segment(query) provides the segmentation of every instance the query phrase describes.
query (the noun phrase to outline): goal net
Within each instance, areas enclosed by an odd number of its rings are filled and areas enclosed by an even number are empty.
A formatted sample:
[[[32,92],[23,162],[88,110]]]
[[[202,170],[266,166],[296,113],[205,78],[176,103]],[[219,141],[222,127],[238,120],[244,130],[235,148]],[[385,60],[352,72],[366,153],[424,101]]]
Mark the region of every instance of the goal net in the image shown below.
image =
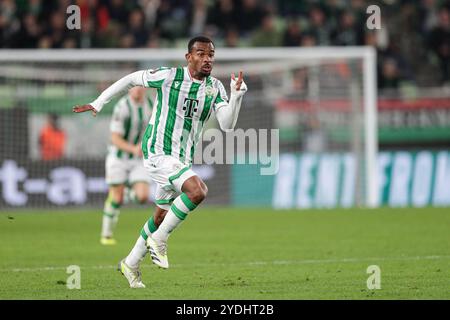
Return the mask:
[[[230,74],[242,70],[249,89],[244,98],[235,133],[221,134],[213,115],[207,125],[197,151],[193,168],[206,182],[209,188],[208,203],[226,205],[271,206],[275,208],[327,208],[360,206],[375,207],[378,203],[377,160],[376,61],[374,49],[366,47],[217,49],[213,75],[222,81],[229,95]],[[109,124],[115,100],[106,105],[95,119],[88,114],[74,115],[71,110],[74,105],[87,103],[95,99],[103,89],[126,74],[142,69],[185,65],[183,49],[134,49],[130,50],[1,50],[0,55],[0,115],[1,122],[0,169],[1,207],[99,206],[103,202],[107,191],[104,175],[105,159],[110,138]],[[46,160],[41,139],[49,121],[55,121],[65,136],[51,145],[61,149],[59,156]],[[156,92],[148,89],[148,98],[154,100]]]

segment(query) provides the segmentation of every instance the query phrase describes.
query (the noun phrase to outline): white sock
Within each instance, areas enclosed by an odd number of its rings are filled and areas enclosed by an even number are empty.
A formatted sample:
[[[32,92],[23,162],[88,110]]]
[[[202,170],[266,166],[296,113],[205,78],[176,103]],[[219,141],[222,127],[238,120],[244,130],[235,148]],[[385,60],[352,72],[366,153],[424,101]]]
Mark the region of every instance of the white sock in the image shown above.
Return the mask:
[[[196,204],[192,203],[185,193],[183,193],[175,199],[170,209],[167,213],[163,221],[156,232],[151,237],[162,240],[167,240],[167,239],[172,231],[187,217],[188,213],[196,208]]]
[[[112,231],[114,231],[117,225],[119,219],[120,211],[118,210],[117,209],[112,220]]]
[[[148,251],[144,240],[143,237],[139,236],[133,248],[127,257],[126,256],[125,263],[131,268],[138,268],[140,263],[144,258],[147,252]]]
[[[113,227],[114,223],[113,219],[115,218],[106,215],[105,213],[103,216],[102,224],[102,228],[101,235],[103,237],[109,238],[112,237],[113,233]]]
[[[129,255],[127,256],[126,260],[126,264],[133,268],[138,267],[140,263],[144,258],[148,251],[146,247],[146,242],[147,238],[152,236],[152,232],[156,231],[157,228],[154,222],[154,218],[150,217],[148,221],[144,225],[141,230],[140,235]]]
[[[105,203],[102,223],[102,227],[101,236],[103,237],[110,238],[113,236],[113,232],[117,224],[120,211],[118,205],[114,205],[118,208],[114,208],[110,201],[108,199]]]

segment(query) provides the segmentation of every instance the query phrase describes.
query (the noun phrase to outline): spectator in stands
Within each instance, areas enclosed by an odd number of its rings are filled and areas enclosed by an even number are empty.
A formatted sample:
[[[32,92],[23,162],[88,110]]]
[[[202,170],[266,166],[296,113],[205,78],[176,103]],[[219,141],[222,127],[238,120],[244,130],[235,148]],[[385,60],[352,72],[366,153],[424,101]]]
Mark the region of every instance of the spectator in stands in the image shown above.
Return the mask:
[[[87,18],[81,20],[81,29],[79,35],[78,34],[79,46],[81,48],[88,48],[95,47],[96,45],[94,29],[94,23],[93,18]],[[102,32],[106,27],[104,28],[100,28],[98,32]]]
[[[129,17],[128,29],[126,30],[133,36],[133,42],[135,47],[142,47],[145,45],[148,38],[148,29],[145,27],[144,14],[141,9],[138,8],[131,11]]]
[[[190,36],[195,36],[204,32],[205,27],[207,20],[208,9],[207,4],[205,0],[194,0],[190,14],[189,25],[189,32]]]
[[[256,30],[252,38],[252,46],[258,47],[279,46],[283,43],[280,34],[276,28],[274,19],[274,15],[268,14],[263,17],[262,24],[260,28]]]
[[[77,40],[75,38],[69,37],[63,40],[62,48],[67,49],[73,49],[77,48]]]
[[[176,6],[175,1],[161,1],[157,13],[156,28],[159,30],[161,37],[165,38],[169,40],[174,40],[181,37],[188,36],[189,29],[188,27],[187,16],[188,14],[186,8],[182,5]]]
[[[155,27],[157,16],[157,12],[160,5],[160,0],[141,0],[142,7],[145,17],[145,23],[147,28],[152,31]]]
[[[238,47],[239,45],[239,32],[234,28],[229,28],[226,33],[225,37],[225,41],[224,45],[227,47]]]
[[[330,39],[331,29],[328,23],[324,12],[319,6],[315,6],[310,10],[309,15],[309,21],[310,25],[308,29],[309,33],[314,36],[318,45],[324,45],[322,46],[330,45]]]
[[[278,1],[278,5],[280,12],[284,15],[306,15],[309,9],[309,5],[307,1],[291,0],[285,0],[281,1]]]
[[[119,47],[122,34],[123,34],[121,26],[113,21],[111,21],[108,26],[105,30],[96,30],[95,40],[96,46],[96,47],[105,48],[112,48]]]
[[[364,24],[367,18],[366,10],[369,5],[366,0],[351,0],[350,3],[350,10],[354,16],[356,24],[356,25],[361,26]]]
[[[338,26],[339,22],[339,18],[342,12],[343,12],[344,6],[342,2],[338,0],[325,0],[325,4],[322,8],[324,11],[326,17],[327,23],[330,27],[332,31],[333,30]]]
[[[264,16],[264,11],[260,4],[257,0],[242,0],[241,5],[238,9],[239,14],[239,18],[237,21],[238,28],[243,35],[247,35],[260,26],[262,21],[262,17]]]
[[[107,2],[109,4],[108,9],[110,19],[122,25],[126,25],[128,18],[129,12],[128,8],[125,4],[125,0],[112,0]]]
[[[214,38],[217,44],[229,47],[257,45],[271,46],[278,45],[288,46],[361,45],[368,42],[375,43],[379,51],[380,71],[385,57],[393,58],[402,77],[417,79],[427,85],[449,82],[449,11],[450,0],[419,0],[415,1],[395,0],[388,4],[378,1],[382,11],[382,29],[376,32],[376,40],[373,35],[365,36],[368,31],[365,27],[367,0],[317,0],[313,1],[281,0],[123,0],[79,0],[75,1],[65,0],[0,0],[0,48],[99,48],[167,47],[176,46],[178,39],[194,34],[207,34]],[[66,28],[66,7],[74,3],[81,7],[81,30],[71,31]],[[432,74],[433,66],[443,72],[439,80],[426,75]],[[277,30],[278,19],[287,21],[282,30]],[[434,65],[430,55],[436,58],[438,66]]]
[[[432,52],[436,55],[439,60],[439,64],[442,75],[442,82],[446,83],[450,81],[450,12],[448,8],[444,7],[439,10],[439,20],[437,26],[431,30],[429,38],[429,46]]]
[[[353,13],[349,11],[344,11],[341,15],[339,20],[339,24],[337,28],[333,31],[332,35],[333,43],[334,45],[345,46],[353,46],[362,44],[362,28],[360,28],[356,25],[356,21]]]
[[[147,40],[146,48],[160,48],[160,38],[157,32],[152,32],[149,36]]]
[[[63,158],[66,141],[66,137],[65,132],[59,127],[58,120],[58,116],[53,113],[48,115],[46,124],[41,130],[39,137],[39,142],[41,157],[41,159],[46,161],[53,160],[57,160]]]
[[[50,39],[52,49],[53,48],[62,48],[66,35],[67,37],[68,30],[66,26],[66,18],[63,12],[60,11],[56,11],[51,14],[50,20],[50,24],[44,34]]]
[[[287,27],[284,33],[283,38],[283,46],[289,46],[287,47],[295,46],[299,46],[301,43],[302,35],[302,31],[299,22],[297,18],[291,18],[288,22]]]
[[[301,46],[304,47],[313,47],[317,45],[317,41],[314,35],[310,33],[305,33],[302,38],[301,41]]]
[[[132,48],[136,46],[135,43],[135,39],[133,35],[129,33],[125,33],[127,34],[122,35],[119,44],[120,48]]]
[[[12,45],[11,42],[12,35],[19,31],[20,25],[20,21],[17,16],[17,8],[14,0],[5,0],[0,2],[0,47],[7,47]]]
[[[381,89],[398,89],[400,84],[400,74],[398,66],[396,60],[391,58],[387,58],[382,62],[381,69],[379,73],[378,86]]]
[[[33,48],[37,47],[39,39],[41,32],[41,28],[38,23],[36,15],[30,14],[26,14],[23,18],[21,24],[20,30],[12,37],[12,47],[17,48]]]
[[[222,35],[227,34],[229,29],[234,27],[238,19],[236,9],[233,0],[217,0],[214,5],[209,8],[207,24],[216,28],[216,34]]]
[[[421,24],[419,20],[420,16],[416,4],[410,1],[403,1],[399,9],[397,14],[390,19],[390,37],[392,44],[395,48],[396,53],[409,65],[413,66],[417,69],[422,67],[425,59],[426,47],[424,40],[420,32],[421,28]]]
[[[418,19],[422,22],[421,31],[424,32],[428,32],[438,24],[438,9],[439,9],[436,3],[438,1],[434,0],[422,0],[421,2],[419,16],[420,14],[420,19]]]
[[[39,39],[37,47],[40,49],[48,49],[52,48],[52,41],[50,37],[48,36],[43,36],[40,38]]]

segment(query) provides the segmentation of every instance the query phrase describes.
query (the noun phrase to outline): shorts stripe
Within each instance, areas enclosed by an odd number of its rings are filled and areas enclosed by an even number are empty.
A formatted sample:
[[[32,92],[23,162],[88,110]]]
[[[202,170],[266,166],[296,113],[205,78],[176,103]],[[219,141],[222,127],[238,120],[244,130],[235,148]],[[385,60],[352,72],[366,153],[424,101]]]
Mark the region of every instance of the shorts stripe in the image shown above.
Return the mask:
[[[161,205],[165,204],[169,204],[173,202],[176,199],[174,198],[170,198],[172,199],[167,199],[155,200],[155,203]]]
[[[189,167],[185,167],[181,169],[178,173],[174,175],[169,177],[169,179],[168,179],[171,184],[173,184],[173,180],[175,180],[179,178],[182,174],[188,170],[189,170]]]

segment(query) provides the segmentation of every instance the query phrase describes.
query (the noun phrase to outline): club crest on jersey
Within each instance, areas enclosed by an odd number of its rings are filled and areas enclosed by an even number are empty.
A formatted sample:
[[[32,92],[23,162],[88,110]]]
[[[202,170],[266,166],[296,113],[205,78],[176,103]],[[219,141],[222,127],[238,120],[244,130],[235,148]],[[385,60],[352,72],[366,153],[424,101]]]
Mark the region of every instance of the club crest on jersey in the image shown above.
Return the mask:
[[[198,102],[200,102],[196,99],[189,98],[185,98],[183,105],[183,111],[185,111],[185,118],[192,118],[194,115],[198,110]]]
[[[208,96],[214,96],[215,92],[214,88],[211,86],[207,86],[205,89],[205,95]]]
[[[175,88],[179,88],[179,87],[181,83],[180,81],[176,81],[174,82]]]

